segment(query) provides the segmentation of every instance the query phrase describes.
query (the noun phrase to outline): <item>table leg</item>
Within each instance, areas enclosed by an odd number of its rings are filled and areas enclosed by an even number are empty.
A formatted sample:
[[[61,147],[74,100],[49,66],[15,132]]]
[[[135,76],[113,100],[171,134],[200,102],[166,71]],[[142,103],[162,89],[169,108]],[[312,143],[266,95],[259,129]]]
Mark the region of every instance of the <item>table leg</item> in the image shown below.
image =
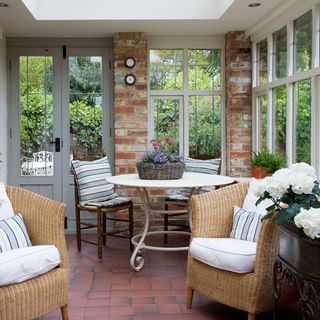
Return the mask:
[[[144,259],[141,253],[144,248],[144,240],[148,231],[149,227],[150,217],[150,210],[151,206],[148,192],[146,188],[137,188],[141,196],[141,198],[143,202],[145,217],[144,228],[142,234],[140,235],[140,239],[138,243],[135,248],[130,260],[130,264],[132,268],[136,271],[140,271],[144,264]],[[135,244],[133,241],[134,241],[135,237],[132,238],[132,243]]]

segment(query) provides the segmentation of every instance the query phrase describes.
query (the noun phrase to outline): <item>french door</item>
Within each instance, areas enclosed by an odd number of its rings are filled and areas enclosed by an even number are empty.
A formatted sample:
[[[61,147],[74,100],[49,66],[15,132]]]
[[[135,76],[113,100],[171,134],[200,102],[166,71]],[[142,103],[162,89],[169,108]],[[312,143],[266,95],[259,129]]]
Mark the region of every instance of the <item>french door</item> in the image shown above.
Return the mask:
[[[106,149],[112,160],[112,144],[110,135],[112,119],[110,104],[111,100],[110,93],[111,73],[107,67],[110,53],[107,49],[68,49],[63,58],[61,48],[48,48],[46,49],[15,49],[11,52],[10,93],[11,103],[10,153],[11,157],[9,183],[25,188],[53,199],[68,204],[67,214],[69,222],[68,228],[72,229],[74,224],[74,202],[73,177],[70,171],[70,163],[73,148],[84,154]]]

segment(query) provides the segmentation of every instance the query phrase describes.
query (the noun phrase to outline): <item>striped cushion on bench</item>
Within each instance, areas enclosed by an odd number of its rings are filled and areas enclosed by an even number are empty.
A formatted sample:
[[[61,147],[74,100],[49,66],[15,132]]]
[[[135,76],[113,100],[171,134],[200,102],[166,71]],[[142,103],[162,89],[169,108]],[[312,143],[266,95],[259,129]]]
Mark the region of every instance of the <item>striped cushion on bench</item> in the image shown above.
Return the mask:
[[[102,202],[107,201],[114,198],[118,196],[114,191],[114,185],[106,181],[107,177],[111,176],[111,170],[109,162],[107,157],[105,157],[94,161],[84,161],[76,160],[72,161],[72,165],[75,175],[77,185],[79,190],[80,204],[84,205],[91,202]]]

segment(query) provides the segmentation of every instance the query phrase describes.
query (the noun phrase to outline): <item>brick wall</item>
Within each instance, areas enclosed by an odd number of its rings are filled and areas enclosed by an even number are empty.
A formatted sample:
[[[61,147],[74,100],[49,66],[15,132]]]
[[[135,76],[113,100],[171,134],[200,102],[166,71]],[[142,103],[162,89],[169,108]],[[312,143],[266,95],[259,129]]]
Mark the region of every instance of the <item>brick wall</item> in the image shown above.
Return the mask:
[[[251,48],[252,44],[249,37],[240,31],[234,31],[226,33],[226,41],[225,45],[226,49],[225,72],[226,86],[226,135],[227,175],[234,176],[250,176],[250,162],[252,146],[252,94],[251,90],[252,82],[252,65]]]
[[[148,114],[147,69],[147,39],[146,34],[138,32],[127,32],[114,34],[114,106],[115,150],[115,170],[117,174],[136,173],[136,163],[146,149],[147,145]],[[143,225],[139,218],[144,216],[142,214],[141,198],[135,189],[121,188],[120,192],[124,195],[127,195],[133,199],[134,204],[135,226]],[[126,85],[124,79],[125,75],[130,73],[135,74],[136,80],[135,85]],[[136,61],[134,68],[127,68],[124,63],[126,57],[133,57]],[[153,190],[152,195],[160,194],[159,190]]]
[[[148,124],[147,111],[147,39],[145,34],[137,32],[128,33],[119,33],[114,36],[114,117],[115,121],[114,125],[115,129],[115,169],[117,174],[132,173],[136,172],[136,162],[140,157],[142,152],[146,149],[147,137],[147,128]],[[136,83],[132,86],[125,84],[124,78],[127,73],[135,74],[136,79]],[[124,63],[126,57],[133,57],[136,61],[136,65],[131,69],[126,67]]]

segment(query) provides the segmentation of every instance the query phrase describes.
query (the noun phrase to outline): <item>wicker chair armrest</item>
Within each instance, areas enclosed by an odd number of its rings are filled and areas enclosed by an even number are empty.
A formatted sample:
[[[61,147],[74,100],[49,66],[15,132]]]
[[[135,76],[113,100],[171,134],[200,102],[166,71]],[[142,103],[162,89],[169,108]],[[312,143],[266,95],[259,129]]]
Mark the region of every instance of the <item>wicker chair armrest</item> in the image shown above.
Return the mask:
[[[275,259],[278,253],[279,247],[279,238],[278,229],[274,216],[271,220],[263,221],[261,226],[256,253],[257,251],[256,258],[254,268],[255,273],[262,277],[272,277],[272,272],[274,264]]]
[[[235,184],[210,192],[191,197],[192,215],[192,237],[229,237],[231,231],[233,216],[233,209],[234,205],[242,206],[245,197],[248,189],[248,182]]]
[[[15,213],[21,213],[24,219],[31,241],[33,245],[55,245],[59,250],[61,262],[60,267],[67,268],[68,266],[68,262],[64,231],[64,221],[66,210],[66,205],[52,200],[27,190],[20,188],[9,186],[7,186],[7,193],[13,207]]]

